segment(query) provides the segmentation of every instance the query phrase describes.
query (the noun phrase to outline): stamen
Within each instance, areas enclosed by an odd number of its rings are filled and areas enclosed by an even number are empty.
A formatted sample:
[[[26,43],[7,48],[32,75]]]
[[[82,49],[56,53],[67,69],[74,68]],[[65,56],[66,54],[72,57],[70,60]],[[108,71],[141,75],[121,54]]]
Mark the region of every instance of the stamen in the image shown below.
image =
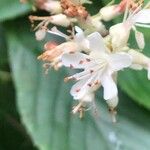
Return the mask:
[[[90,83],[86,84],[90,87],[92,87],[92,84]]]
[[[45,70],[45,74],[47,75],[49,70],[51,67],[51,63],[45,63],[44,65],[43,63],[43,67]]]
[[[71,64],[70,63],[70,68],[73,69],[75,67]]]
[[[45,17],[34,16],[30,15],[29,18],[29,19],[31,22],[34,21],[40,21],[47,20],[51,18],[51,16],[43,16]]]
[[[84,62],[85,61],[81,60],[80,59],[79,64],[83,64]]]
[[[64,78],[64,82],[68,82],[70,80],[76,80],[76,78],[72,76]]]
[[[101,82],[97,80],[94,84],[97,85]]]
[[[69,54],[75,54],[75,52],[71,51],[70,50]]]
[[[77,94],[81,89],[76,89]]]
[[[86,61],[88,62],[92,61],[88,58],[86,58]]]
[[[64,82],[67,82],[72,79],[68,77],[66,77],[65,79],[64,77]]]
[[[83,105],[83,101],[79,101],[81,102],[76,106],[73,108],[72,112],[73,114],[77,113],[82,106]]]
[[[94,71],[95,70],[90,70],[91,75]]]

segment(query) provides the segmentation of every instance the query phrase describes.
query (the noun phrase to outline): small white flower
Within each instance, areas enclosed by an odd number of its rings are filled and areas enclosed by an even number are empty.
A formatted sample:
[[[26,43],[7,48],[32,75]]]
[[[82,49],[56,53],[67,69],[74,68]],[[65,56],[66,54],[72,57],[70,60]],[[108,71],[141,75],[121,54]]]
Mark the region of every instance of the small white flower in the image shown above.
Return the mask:
[[[92,52],[88,55],[80,53],[66,54],[65,53],[62,57],[62,62],[64,66],[74,68],[83,69],[85,70],[81,72],[67,78],[68,79],[74,79],[78,81],[72,88],[71,90],[71,94],[74,98],[75,99],[80,99],[89,91],[94,91],[101,85],[103,86],[104,90],[104,99],[107,100],[111,99],[117,96],[117,87],[115,82],[112,77],[113,73],[114,73],[122,69],[131,65],[131,58],[128,54],[124,53],[116,53],[112,54],[107,52],[108,51],[104,44],[103,39],[99,33],[95,32],[95,33],[91,34],[88,38],[90,44],[90,48]]]

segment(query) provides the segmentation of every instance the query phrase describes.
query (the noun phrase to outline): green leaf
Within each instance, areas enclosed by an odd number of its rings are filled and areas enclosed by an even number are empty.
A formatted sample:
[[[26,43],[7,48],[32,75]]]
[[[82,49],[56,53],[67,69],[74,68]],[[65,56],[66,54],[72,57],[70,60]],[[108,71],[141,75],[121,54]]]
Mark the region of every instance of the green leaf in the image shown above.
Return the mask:
[[[36,59],[37,56],[35,50],[40,50],[37,47],[37,41],[32,40],[32,35],[25,33],[26,29],[16,28],[16,24],[11,24],[11,28],[7,28],[7,32],[10,61],[17,93],[17,103],[18,109],[22,118],[22,121],[26,127],[34,142],[39,148],[41,150],[100,150],[98,149],[107,150],[134,150],[132,149],[141,150],[149,150],[150,144],[149,140],[150,138],[150,112],[147,111],[139,107],[123,94],[120,95],[121,101],[119,105],[118,122],[115,124],[112,123],[105,104],[100,95],[97,95],[97,99],[96,101],[98,110],[101,114],[99,116],[95,116],[91,111],[87,112],[84,119],[80,120],[77,116],[72,116],[71,109],[73,100],[69,94],[70,84],[63,83],[63,78],[68,75],[68,71],[63,69],[57,72],[53,70],[46,76],[43,72],[42,64]],[[27,28],[24,22],[24,27]],[[18,31],[20,35],[18,38]]]
[[[28,4],[22,4],[18,1],[20,0],[0,0],[0,21],[3,21],[14,18],[18,16],[20,16],[30,11],[31,10],[31,6]]]
[[[10,149],[13,150],[27,150],[25,149],[32,150],[36,150],[36,148],[34,148],[30,139],[26,132],[23,125],[20,122],[19,115],[16,109],[15,92],[15,91],[12,80],[11,79],[11,75],[10,70],[8,65],[7,50],[5,39],[5,36],[3,35],[4,31],[3,33],[0,26],[0,150],[6,150]]]
[[[130,69],[131,70],[124,70],[124,71],[120,73],[119,82],[119,84],[123,90],[124,91],[131,97],[136,101],[144,106],[149,109],[150,109],[150,99],[149,101],[150,93],[150,82],[147,77],[147,72],[142,70],[141,71],[135,70],[137,71],[134,71]],[[150,45],[149,41],[150,37],[149,33],[149,29],[139,29],[139,31],[143,32],[145,36],[145,40],[146,46],[144,50],[143,49],[143,53],[150,57]],[[133,34],[131,34],[130,47],[135,48],[133,47],[137,48],[137,45]]]

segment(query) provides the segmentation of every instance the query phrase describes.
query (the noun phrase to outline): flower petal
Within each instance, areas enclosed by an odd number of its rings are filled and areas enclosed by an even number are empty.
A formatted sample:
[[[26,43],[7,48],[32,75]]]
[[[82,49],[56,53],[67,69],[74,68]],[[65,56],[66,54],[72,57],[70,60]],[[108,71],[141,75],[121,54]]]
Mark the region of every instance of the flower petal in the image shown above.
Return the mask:
[[[95,32],[91,34],[86,38],[89,40],[89,46],[90,50],[95,51],[102,52],[100,51],[104,52],[106,48],[104,44],[104,42],[102,36],[99,34],[101,33]]]
[[[130,66],[132,62],[132,59],[129,54],[128,54],[122,52],[115,54],[111,54],[110,57],[110,64],[112,71],[118,71],[122,69]]]
[[[87,64],[90,59],[89,60],[88,55],[76,52],[77,53],[74,53],[70,54],[72,53],[66,54],[65,53],[62,57],[62,62],[64,66],[69,67],[82,69],[85,68],[85,64]]]
[[[52,34],[57,35],[66,39],[69,39],[69,36],[68,36],[62,32],[57,29],[57,27],[53,26],[55,27],[51,28],[52,29],[47,31],[47,32]]]
[[[70,94],[75,98],[73,99],[78,99],[78,100],[82,98],[85,94],[87,91],[87,89],[85,88],[83,88],[89,78],[90,77],[87,77],[79,81],[75,84],[73,85],[70,91]]]
[[[83,31],[80,27],[76,26],[75,27],[75,31],[78,33],[83,33]]]
[[[117,88],[116,84],[113,79],[110,75],[105,74],[105,76],[104,74],[101,78],[101,83],[104,89],[104,99],[107,100],[112,99],[117,96],[118,91]]]
[[[144,9],[140,11],[134,16],[135,22],[142,23],[150,23],[150,9]]]
[[[81,41],[85,40],[85,38],[83,30],[77,26],[75,26],[75,31],[77,32],[74,37],[74,38],[77,43],[83,42]]]
[[[97,73],[95,73],[95,74],[91,76],[92,75],[87,76],[81,80],[77,82],[77,83],[72,86],[74,87],[72,87],[70,92],[71,94],[74,98],[75,99],[82,99],[85,94],[87,94],[87,93],[95,91],[99,86],[98,86],[94,83],[96,82],[98,78]]]

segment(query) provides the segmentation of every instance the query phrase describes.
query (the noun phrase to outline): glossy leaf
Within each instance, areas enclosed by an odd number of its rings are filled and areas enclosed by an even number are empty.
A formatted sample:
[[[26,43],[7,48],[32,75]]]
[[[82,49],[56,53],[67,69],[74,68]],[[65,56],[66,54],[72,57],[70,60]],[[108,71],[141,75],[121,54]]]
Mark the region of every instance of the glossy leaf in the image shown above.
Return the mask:
[[[139,70],[134,71],[130,69],[129,68],[127,72],[126,70],[120,73],[119,82],[119,84],[124,91],[136,101],[144,106],[149,109],[150,109],[150,99],[149,101],[150,93],[150,82],[147,77],[147,72],[142,70],[138,71]],[[148,29],[139,29],[144,33],[145,39],[145,43],[146,47],[145,48],[142,52],[143,53],[150,57],[150,45],[149,40],[150,36],[149,34],[150,30]],[[134,48],[138,47],[137,46],[135,40],[134,35],[131,36],[131,41],[130,46]]]
[[[30,11],[31,10],[31,6],[28,4],[21,4],[19,0],[0,0],[0,21],[3,21],[14,18],[18,16],[22,16],[21,15],[26,13]]]
[[[34,142],[38,146],[40,150],[94,150],[100,150],[98,149],[107,150],[129,150],[133,149],[140,150],[148,150],[150,146],[150,117],[149,119],[150,112],[146,111],[141,108],[136,106],[133,102],[130,101],[130,98],[125,96],[124,94],[120,95],[121,101],[119,105],[119,109],[118,122],[115,124],[112,123],[105,103],[101,96],[98,93],[96,103],[97,103],[98,111],[100,115],[96,116],[92,113],[92,110],[86,113],[85,117],[82,121],[76,116],[72,116],[71,111],[72,99],[69,93],[70,84],[63,83],[63,78],[70,73],[66,70],[62,69],[57,72],[52,69],[46,77],[43,72],[42,64],[36,59],[37,55],[36,51],[40,50],[37,46],[37,41],[31,40],[32,35],[25,33],[26,29],[19,28],[15,28],[16,24],[12,24],[7,34],[8,40],[10,61],[17,93],[17,106],[22,118],[22,121],[26,127]],[[20,35],[18,38],[18,31]]]

